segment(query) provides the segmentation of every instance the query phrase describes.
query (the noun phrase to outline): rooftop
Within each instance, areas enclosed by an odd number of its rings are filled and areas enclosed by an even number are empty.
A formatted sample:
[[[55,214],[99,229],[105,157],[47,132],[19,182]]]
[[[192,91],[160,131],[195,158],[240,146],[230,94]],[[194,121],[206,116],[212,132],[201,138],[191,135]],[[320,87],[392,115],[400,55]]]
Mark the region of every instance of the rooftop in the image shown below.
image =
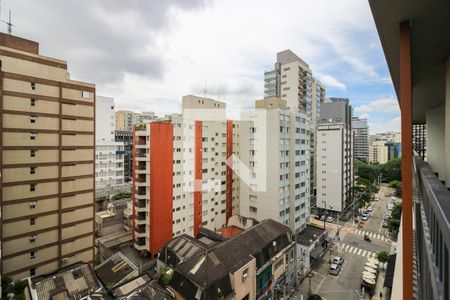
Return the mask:
[[[33,299],[56,299],[60,300],[79,299],[101,289],[101,285],[96,280],[91,267],[87,264],[76,264],[62,269],[56,272],[32,278],[31,283]]]
[[[325,232],[325,230],[321,228],[309,225],[307,225],[307,226],[304,230],[297,234],[296,239],[297,243],[298,243],[305,246],[309,246],[316,241],[316,239],[323,235]]]
[[[95,268],[95,272],[99,279],[105,287],[110,288],[114,287],[125,281],[138,275],[138,271],[137,267],[120,252],[116,252],[116,253]]]

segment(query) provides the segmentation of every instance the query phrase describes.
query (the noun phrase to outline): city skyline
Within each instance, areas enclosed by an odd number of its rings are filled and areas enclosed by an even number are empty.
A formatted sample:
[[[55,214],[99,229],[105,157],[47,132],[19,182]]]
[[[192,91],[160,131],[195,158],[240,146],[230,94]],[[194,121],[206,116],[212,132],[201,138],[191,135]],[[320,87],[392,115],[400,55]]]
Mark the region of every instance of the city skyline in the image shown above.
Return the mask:
[[[160,115],[178,111],[182,95],[191,94],[206,96],[226,102],[231,119],[238,115],[239,109],[252,107],[253,100],[262,98],[264,91],[263,83],[264,71],[271,68],[277,52],[290,49],[304,59],[310,66],[316,76],[326,87],[328,96],[344,97],[349,98],[357,116],[368,118],[371,133],[399,130],[399,114],[397,102],[368,4],[364,2],[345,3],[324,1],[318,3],[288,2],[281,6],[276,3],[258,3],[258,14],[253,13],[252,3],[240,4],[234,2],[194,1],[174,1],[170,4],[154,1],[141,8],[136,1],[124,8],[118,1],[110,3],[99,1],[88,7],[70,1],[64,5],[47,1],[37,4],[20,1],[3,1],[3,11],[13,10],[13,34],[29,39],[42,41],[42,54],[50,56],[55,55],[73,63],[69,71],[73,79],[82,78],[96,82],[99,94],[116,98],[117,109],[128,109],[138,111],[153,111]],[[54,36],[70,36],[65,43],[53,43]],[[47,19],[46,14],[50,7],[57,19]],[[301,12],[302,18],[289,13],[294,10]],[[53,22],[60,22],[66,26],[55,27]],[[80,15],[84,17],[82,24],[78,20]],[[34,30],[37,23],[42,30]]]

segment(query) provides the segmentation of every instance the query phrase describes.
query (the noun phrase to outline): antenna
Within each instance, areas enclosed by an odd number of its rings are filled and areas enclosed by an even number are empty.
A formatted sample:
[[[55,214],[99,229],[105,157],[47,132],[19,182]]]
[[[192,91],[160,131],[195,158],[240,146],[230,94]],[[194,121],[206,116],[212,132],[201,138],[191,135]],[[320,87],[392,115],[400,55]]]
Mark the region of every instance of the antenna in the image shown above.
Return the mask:
[[[14,25],[12,24],[11,9],[9,11],[9,21],[5,21],[1,19],[0,20],[1,21],[7,24],[8,26],[8,34],[12,35],[12,27],[16,25]],[[0,4],[0,10],[1,8],[1,2]],[[0,11],[1,13],[1,9]]]

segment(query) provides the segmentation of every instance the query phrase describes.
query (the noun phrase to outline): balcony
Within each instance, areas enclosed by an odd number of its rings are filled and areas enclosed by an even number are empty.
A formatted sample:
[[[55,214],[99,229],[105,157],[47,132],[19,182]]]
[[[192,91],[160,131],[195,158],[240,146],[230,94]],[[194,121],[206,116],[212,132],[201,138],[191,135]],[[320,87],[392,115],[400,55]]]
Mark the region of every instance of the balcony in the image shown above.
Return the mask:
[[[413,159],[414,165],[414,178],[413,182],[414,192],[414,208],[416,228],[416,253],[419,276],[415,279],[419,289],[419,299],[450,299],[450,279],[449,275],[450,257],[449,253],[450,245],[450,193],[436,176],[430,166],[417,156]]]
[[[136,212],[145,212],[147,211],[146,207],[146,203],[145,200],[138,200],[136,201],[135,202],[135,208]]]
[[[135,217],[135,224],[142,225],[146,224],[146,217],[145,213],[142,212],[138,212]]]
[[[146,233],[145,225],[140,225],[142,226],[136,226],[135,229],[135,236],[139,238],[145,238],[147,236]]]
[[[146,176],[141,174],[140,174],[136,177],[135,181],[135,185],[138,187],[145,187],[147,184],[146,180]]]
[[[134,240],[134,245],[135,249],[139,250],[140,251],[148,250],[147,249],[145,239],[141,238]]]
[[[139,148],[138,151],[136,151],[135,157],[137,161],[146,161],[147,157],[147,155],[145,151],[139,151]]]

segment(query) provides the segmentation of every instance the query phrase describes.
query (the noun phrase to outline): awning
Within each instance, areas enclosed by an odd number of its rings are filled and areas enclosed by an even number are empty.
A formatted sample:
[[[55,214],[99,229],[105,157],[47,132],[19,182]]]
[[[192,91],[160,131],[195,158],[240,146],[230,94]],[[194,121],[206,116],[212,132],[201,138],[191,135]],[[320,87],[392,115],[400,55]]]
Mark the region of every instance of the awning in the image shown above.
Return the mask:
[[[390,255],[389,258],[386,270],[385,275],[384,287],[392,288],[392,286],[394,274],[396,258],[397,253],[392,255]]]
[[[322,255],[324,248],[325,247],[323,247],[319,245],[315,249],[310,252],[310,257],[314,259],[315,260],[316,260]]]

